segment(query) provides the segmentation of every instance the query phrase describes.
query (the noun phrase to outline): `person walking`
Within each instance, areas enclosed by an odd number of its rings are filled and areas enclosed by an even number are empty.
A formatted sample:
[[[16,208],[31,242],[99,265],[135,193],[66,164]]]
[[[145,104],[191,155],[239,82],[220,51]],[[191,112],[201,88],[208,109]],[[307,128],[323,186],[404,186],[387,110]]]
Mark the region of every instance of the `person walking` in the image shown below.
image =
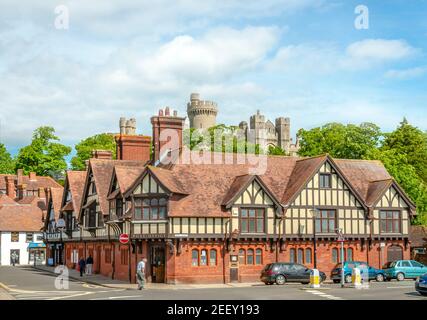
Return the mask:
[[[145,283],[145,271],[147,259],[145,258],[144,258],[138,263],[137,267],[137,271],[136,276],[138,284],[138,290],[144,289]]]
[[[80,276],[82,277],[85,270],[86,264],[85,259],[82,257],[79,261]]]
[[[89,255],[89,256],[86,260],[86,274],[88,275],[92,275],[93,261],[93,259],[91,255]]]

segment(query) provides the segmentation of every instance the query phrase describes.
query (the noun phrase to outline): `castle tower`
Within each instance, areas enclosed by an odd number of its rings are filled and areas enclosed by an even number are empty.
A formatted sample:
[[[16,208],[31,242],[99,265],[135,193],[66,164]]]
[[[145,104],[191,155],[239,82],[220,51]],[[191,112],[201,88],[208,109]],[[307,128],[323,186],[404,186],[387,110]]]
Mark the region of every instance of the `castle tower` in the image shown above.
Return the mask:
[[[289,152],[291,142],[290,133],[290,118],[278,117],[280,118],[276,118],[275,123],[276,130],[278,135],[278,139],[277,143],[279,147],[283,149],[285,152]]]
[[[216,125],[216,118],[218,111],[216,102],[200,100],[200,95],[197,93],[192,93],[190,97],[190,101],[187,105],[187,114],[190,121],[190,128],[203,129],[207,129]]]
[[[251,116],[250,119],[250,128],[252,132],[255,136],[255,144],[259,144],[262,148],[264,148],[266,144],[266,139],[265,120],[265,116],[260,114],[261,113],[258,109],[256,114]]]

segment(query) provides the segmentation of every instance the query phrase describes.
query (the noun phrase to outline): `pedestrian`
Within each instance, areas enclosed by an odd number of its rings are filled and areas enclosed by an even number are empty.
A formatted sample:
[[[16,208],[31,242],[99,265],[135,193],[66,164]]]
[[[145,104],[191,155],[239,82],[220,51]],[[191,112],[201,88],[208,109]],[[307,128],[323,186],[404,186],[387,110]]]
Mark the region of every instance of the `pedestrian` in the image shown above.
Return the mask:
[[[80,276],[82,277],[85,270],[86,263],[84,258],[82,257],[79,261]]]
[[[86,261],[86,274],[88,275],[92,275],[93,259],[91,255],[90,254]]]
[[[148,259],[144,258],[138,263],[137,267],[137,271],[136,276],[138,284],[138,290],[144,289],[145,283],[145,276],[146,264],[147,260]]]

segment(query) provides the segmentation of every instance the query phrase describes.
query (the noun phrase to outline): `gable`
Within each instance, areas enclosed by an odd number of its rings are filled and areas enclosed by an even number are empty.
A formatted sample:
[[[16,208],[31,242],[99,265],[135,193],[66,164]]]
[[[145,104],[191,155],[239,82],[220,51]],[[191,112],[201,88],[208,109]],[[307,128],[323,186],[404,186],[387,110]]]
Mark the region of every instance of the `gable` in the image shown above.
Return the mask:
[[[164,189],[163,188],[152,175],[152,174],[148,172],[143,178],[141,182],[140,182],[135,186],[133,192],[131,193],[135,195],[142,194],[162,194],[166,193]]]
[[[353,192],[348,184],[338,171],[334,169],[334,168],[329,161],[325,161],[310,180],[306,184],[291,204],[291,206],[329,206],[352,207],[363,207],[362,203],[357,199],[357,195]],[[321,188],[320,183],[321,175],[323,174],[330,175],[331,187],[329,188]]]
[[[380,208],[409,208],[410,206],[406,201],[401,195],[396,188],[392,185],[383,195],[380,199],[376,204],[375,207]]]
[[[260,184],[255,180],[252,181],[252,182],[242,193],[236,200],[234,203],[236,205],[255,204],[258,205],[273,205],[273,201],[270,196],[266,193]]]

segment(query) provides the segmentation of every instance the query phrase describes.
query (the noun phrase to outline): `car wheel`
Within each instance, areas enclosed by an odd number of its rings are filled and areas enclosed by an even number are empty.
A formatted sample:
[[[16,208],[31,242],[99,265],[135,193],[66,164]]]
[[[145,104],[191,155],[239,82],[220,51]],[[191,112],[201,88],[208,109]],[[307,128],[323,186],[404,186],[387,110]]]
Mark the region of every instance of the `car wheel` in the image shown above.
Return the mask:
[[[345,278],[345,282],[347,283],[351,283],[352,281],[352,276],[350,275],[346,275]]]
[[[377,274],[375,279],[376,279],[377,282],[383,282],[385,278],[383,274]]]
[[[339,280],[333,280],[334,283],[339,283],[341,281]]]
[[[284,285],[286,281],[286,278],[282,275],[278,275],[276,278],[276,284],[279,285]]]
[[[403,281],[405,278],[404,274],[400,272],[400,274],[399,272],[396,276],[396,279],[399,281]]]

